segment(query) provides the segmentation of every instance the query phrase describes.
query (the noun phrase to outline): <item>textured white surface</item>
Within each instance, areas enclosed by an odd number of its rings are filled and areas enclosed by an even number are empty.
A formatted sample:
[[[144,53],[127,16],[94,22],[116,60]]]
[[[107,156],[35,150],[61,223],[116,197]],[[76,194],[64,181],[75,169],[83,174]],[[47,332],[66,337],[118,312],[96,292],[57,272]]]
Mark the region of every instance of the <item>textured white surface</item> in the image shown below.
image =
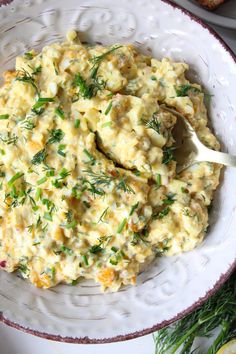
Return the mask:
[[[236,221],[233,217],[235,212],[236,188],[235,190],[236,170],[227,169],[220,189],[216,196],[211,221],[212,226],[207,238],[202,246],[192,252],[178,257],[160,259],[140,276],[137,287],[127,288],[116,294],[99,294],[99,288],[90,283],[85,283],[77,287],[62,286],[46,291],[33,288],[27,282],[0,271],[0,305],[5,317],[26,327],[57,335],[77,337],[108,338],[141,330],[170,319],[190,306],[212,288],[222,273],[226,272],[236,255],[236,240],[235,235]],[[15,56],[33,47],[39,48],[49,42],[63,39],[65,32],[73,26],[83,32],[82,38],[91,41],[101,41],[105,44],[117,42],[133,42],[146,51],[152,50],[154,56],[160,57],[168,55],[177,60],[183,60],[189,63],[193,69],[191,75],[205,85],[206,90],[213,94],[211,113],[213,124],[225,150],[236,154],[236,129],[235,125],[236,111],[234,100],[236,85],[236,66],[232,59],[217,40],[207,31],[179,11],[160,1],[134,0],[127,1],[121,0],[118,5],[109,0],[66,0],[52,0],[48,1],[40,0],[16,1],[8,7],[0,9],[0,54],[1,70],[13,67]]]

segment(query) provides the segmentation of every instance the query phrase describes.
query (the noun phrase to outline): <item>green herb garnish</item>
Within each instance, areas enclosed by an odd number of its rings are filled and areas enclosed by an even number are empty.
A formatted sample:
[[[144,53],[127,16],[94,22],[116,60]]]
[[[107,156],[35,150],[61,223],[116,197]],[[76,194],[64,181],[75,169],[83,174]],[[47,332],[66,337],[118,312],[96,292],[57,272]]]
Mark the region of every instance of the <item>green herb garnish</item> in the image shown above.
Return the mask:
[[[0,120],[7,120],[9,118],[9,114],[4,114],[0,115]]]
[[[161,219],[165,217],[170,212],[170,208],[168,207],[166,207],[156,215],[153,216],[154,220],[155,218],[160,219]]]
[[[162,175],[158,174],[156,176],[156,184],[158,188],[161,186],[161,176]]]
[[[44,177],[42,178],[37,181],[37,185],[40,185],[46,182],[47,181],[47,177]]]
[[[107,115],[108,115],[108,114],[112,108],[112,106],[113,102],[111,101],[108,105],[106,109],[104,114]]]
[[[80,125],[80,119],[75,119],[74,126],[76,128],[78,128]]]
[[[86,266],[90,265],[89,264],[88,259],[86,255],[82,255],[82,258]]]
[[[188,96],[189,91],[195,93],[201,93],[202,91],[194,86],[187,84],[183,84],[185,85],[180,85],[176,87],[175,88],[175,92],[176,90],[177,97],[184,97]]]
[[[117,233],[122,233],[122,232],[125,227],[127,223],[127,218],[124,218],[119,225],[117,229]]]
[[[63,245],[62,245],[60,249],[61,251],[61,252],[65,253],[65,254],[70,256],[73,255],[73,250]]]
[[[39,96],[39,91],[37,86],[35,82],[35,79],[25,70],[23,70],[19,72],[19,76],[16,77],[16,81],[18,81],[30,84],[35,90],[37,95]]]
[[[33,55],[31,52],[28,52],[24,53],[24,55],[28,60],[32,60],[34,56]]]
[[[35,114],[39,115],[43,113],[44,109],[43,107],[48,103],[56,101],[53,99],[55,98],[42,98],[40,97],[34,105],[33,104],[32,110]]]
[[[65,115],[63,111],[60,107],[57,107],[55,110],[55,114],[61,118],[63,121],[65,119]]]
[[[16,180],[17,180],[23,176],[25,174],[21,172],[17,172],[8,182],[8,186],[12,186]]]
[[[170,147],[164,147],[163,150],[163,157],[162,162],[163,164],[167,164],[171,161],[174,160],[173,151],[176,148]]]
[[[50,136],[47,142],[49,144],[57,143],[61,141],[63,138],[65,134],[61,129],[52,129],[50,132]]]
[[[104,58],[118,49],[122,47],[122,45],[118,45],[113,47],[112,48],[105,52],[100,55],[96,56],[94,56],[90,59],[89,60],[93,65],[93,69],[96,65],[100,65],[101,62]]]
[[[139,202],[137,202],[137,203],[133,205],[129,214],[129,216],[133,216],[132,215],[137,208],[138,208],[139,204]]]
[[[234,273],[228,281],[223,285],[221,289],[207,300],[202,306],[185,317],[169,326],[162,329],[155,333],[154,338],[156,347],[155,354],[176,354],[178,353],[185,354],[196,352],[193,349],[193,343],[197,338],[202,337],[208,338],[208,349],[198,347],[197,352],[207,354],[214,354],[227,342],[236,337],[236,285],[236,273]],[[218,335],[214,338],[213,334],[216,328]],[[210,342],[211,335],[214,339]]]
[[[159,134],[160,134],[160,129],[161,125],[160,121],[159,121],[157,116],[157,112],[153,113],[153,114],[151,119],[147,121],[148,120],[143,120],[143,121],[147,128],[151,129],[155,131]]]
[[[171,193],[170,193],[166,195],[167,198],[163,200],[163,204],[166,205],[171,205],[173,204],[175,200],[174,198],[175,194]]]
[[[40,164],[45,161],[46,157],[47,157],[47,153],[45,148],[41,150],[34,155],[31,161],[32,164],[36,165]]]
[[[94,157],[87,149],[83,149],[84,154],[88,157],[89,161],[88,161],[91,165],[95,165],[96,161],[96,159]]]

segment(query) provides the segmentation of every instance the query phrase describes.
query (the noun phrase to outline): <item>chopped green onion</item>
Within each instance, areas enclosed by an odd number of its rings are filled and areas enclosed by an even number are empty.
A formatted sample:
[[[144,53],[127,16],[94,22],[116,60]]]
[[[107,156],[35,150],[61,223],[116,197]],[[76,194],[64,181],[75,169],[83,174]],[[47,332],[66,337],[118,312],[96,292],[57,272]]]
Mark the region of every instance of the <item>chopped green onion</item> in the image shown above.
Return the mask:
[[[28,60],[32,60],[33,58],[33,54],[31,52],[28,52],[24,53],[24,55]]]
[[[104,114],[107,115],[110,111],[112,107],[113,102],[111,101],[106,109]]]
[[[113,260],[111,257],[110,262],[112,265],[117,265],[118,263],[118,261],[114,259]]]
[[[45,177],[41,178],[41,179],[37,181],[37,185],[40,185],[46,182],[47,181],[47,177]]]
[[[159,188],[161,185],[161,176],[162,175],[158,174],[156,176],[156,183]]]
[[[0,115],[0,120],[7,120],[9,118],[9,114],[4,114]]]
[[[82,258],[86,266],[88,266],[89,265],[88,260],[86,255],[82,255]]]
[[[117,248],[113,246],[112,245],[111,249],[115,254],[118,250],[118,248]]]
[[[63,157],[67,156],[66,155],[66,153],[61,150],[58,150],[57,153]]]
[[[117,233],[121,233],[126,225],[127,223],[127,218],[124,218],[120,224],[119,225],[117,229]]]
[[[156,81],[158,79],[154,76],[155,75],[151,76],[151,80]]]
[[[109,127],[112,125],[112,121],[107,121],[109,122],[104,122],[106,123],[102,124],[102,128]]]
[[[73,254],[73,250],[63,245],[62,245],[60,249],[62,252],[68,255],[72,255]]]
[[[79,283],[80,279],[78,278],[79,279],[72,280],[71,285],[74,286],[75,286]]]
[[[42,193],[42,189],[41,188],[37,188],[35,198],[37,200],[41,199]]]
[[[59,116],[63,121],[65,117],[65,115],[63,111],[60,107],[56,107],[58,108],[55,108],[55,112],[57,116]]]
[[[137,203],[133,205],[129,214],[130,217],[138,207],[139,206],[139,202],[137,202]]]
[[[53,221],[53,219],[51,213],[47,212],[44,213],[44,218],[49,221]]]
[[[77,226],[77,222],[78,221],[74,220],[73,221],[67,224],[61,225],[66,229],[73,229]]]
[[[80,125],[80,119],[75,119],[74,126],[76,128],[78,128]]]
[[[21,178],[21,177],[25,174],[21,172],[17,172],[8,182],[8,186],[12,186],[17,179]]]

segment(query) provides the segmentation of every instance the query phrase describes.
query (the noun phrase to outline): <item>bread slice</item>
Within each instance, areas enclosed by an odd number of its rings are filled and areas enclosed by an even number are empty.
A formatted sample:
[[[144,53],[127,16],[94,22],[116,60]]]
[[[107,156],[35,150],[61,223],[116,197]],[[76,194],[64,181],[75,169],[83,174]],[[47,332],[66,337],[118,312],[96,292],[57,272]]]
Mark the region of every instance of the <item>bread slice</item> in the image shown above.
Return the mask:
[[[225,2],[227,0],[198,0],[198,1],[200,4],[208,9],[212,10],[216,8],[221,4]]]

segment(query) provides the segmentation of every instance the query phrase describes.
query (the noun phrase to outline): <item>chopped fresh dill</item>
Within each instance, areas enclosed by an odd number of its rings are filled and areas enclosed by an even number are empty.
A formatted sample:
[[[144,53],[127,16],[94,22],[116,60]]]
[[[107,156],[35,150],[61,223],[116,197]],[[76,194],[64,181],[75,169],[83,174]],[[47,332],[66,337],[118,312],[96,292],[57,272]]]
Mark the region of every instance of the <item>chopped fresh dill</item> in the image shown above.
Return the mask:
[[[85,163],[90,163],[91,165],[95,165],[96,161],[96,160],[92,154],[86,149],[83,149],[84,154],[88,157],[89,161]]]
[[[117,45],[113,47],[112,48],[105,52],[100,55],[96,56],[94,56],[88,60],[93,64],[93,67],[92,68],[96,67],[94,66],[96,65],[100,65],[101,62],[104,58],[118,49],[122,47],[122,45]]]
[[[30,84],[35,90],[37,95],[39,96],[39,91],[37,86],[35,82],[35,80],[27,71],[23,69],[24,70],[22,70],[18,72],[18,76],[16,77],[16,81],[18,81]]]
[[[171,161],[174,160],[173,151],[174,150],[176,149],[173,147],[164,147],[163,150],[163,157],[162,162],[163,164],[167,164]]]
[[[132,216],[134,212],[138,207],[139,206],[139,202],[138,202],[131,207],[131,212],[130,210],[129,216]]]
[[[51,144],[60,142],[63,138],[65,134],[61,129],[52,129],[50,132],[50,136],[47,142],[47,144]]]
[[[152,129],[158,133],[159,135],[160,133],[160,129],[161,125],[160,121],[159,121],[157,116],[157,112],[153,113],[153,114],[151,119],[147,121],[148,120],[143,120],[143,121],[145,124],[147,128]]]
[[[168,207],[166,207],[159,212],[157,212],[159,213],[155,215],[154,214],[153,219],[161,219],[165,217],[170,211],[170,207],[166,206]]]
[[[184,97],[188,96],[189,91],[193,93],[201,93],[202,91],[194,86],[187,84],[183,84],[185,85],[180,85],[176,87],[175,88],[175,92],[176,90],[177,97]]]
[[[99,218],[98,223],[97,221],[97,225],[99,222],[104,222],[104,218],[105,218],[108,212],[109,208],[108,206],[103,212]]]
[[[31,161],[32,164],[36,165],[40,164],[45,161],[46,157],[47,157],[47,153],[45,148],[43,148],[43,149],[36,153],[33,157]]]

